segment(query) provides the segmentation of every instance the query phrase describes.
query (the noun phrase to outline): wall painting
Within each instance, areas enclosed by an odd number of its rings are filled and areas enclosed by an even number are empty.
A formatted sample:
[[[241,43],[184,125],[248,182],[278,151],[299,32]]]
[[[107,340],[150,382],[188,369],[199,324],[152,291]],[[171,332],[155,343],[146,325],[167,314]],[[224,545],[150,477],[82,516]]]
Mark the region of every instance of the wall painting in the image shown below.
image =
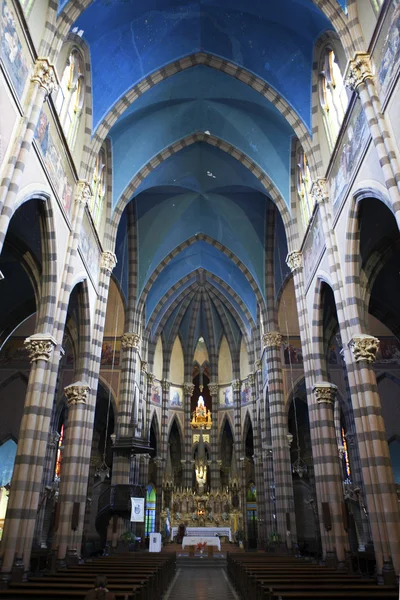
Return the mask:
[[[5,0],[1,0],[0,34],[1,40],[1,59],[16,91],[19,98],[21,99],[25,85],[29,70],[27,62],[23,54],[23,50],[21,42],[21,34],[18,21],[13,9]]]
[[[170,390],[170,406],[176,408],[182,408],[183,406],[183,390],[180,388],[171,385]]]
[[[220,406],[233,406],[233,395],[232,386],[222,386],[224,387],[220,387],[219,391],[220,399]]]

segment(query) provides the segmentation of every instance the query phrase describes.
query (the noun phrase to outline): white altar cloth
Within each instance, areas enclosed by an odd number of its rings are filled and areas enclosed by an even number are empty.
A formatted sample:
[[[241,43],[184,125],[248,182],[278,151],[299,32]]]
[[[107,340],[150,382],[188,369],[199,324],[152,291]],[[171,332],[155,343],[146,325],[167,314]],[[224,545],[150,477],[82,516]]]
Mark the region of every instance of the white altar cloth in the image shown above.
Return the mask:
[[[184,536],[182,542],[182,550],[187,546],[195,546],[199,543],[203,543],[206,542],[207,546],[216,546],[220,552],[221,549],[220,540],[216,535],[211,537],[205,536]]]
[[[231,527],[186,527],[186,536],[198,536],[203,537],[224,536],[228,537],[230,543],[232,540]],[[178,532],[178,526],[171,527],[171,539],[172,541]]]

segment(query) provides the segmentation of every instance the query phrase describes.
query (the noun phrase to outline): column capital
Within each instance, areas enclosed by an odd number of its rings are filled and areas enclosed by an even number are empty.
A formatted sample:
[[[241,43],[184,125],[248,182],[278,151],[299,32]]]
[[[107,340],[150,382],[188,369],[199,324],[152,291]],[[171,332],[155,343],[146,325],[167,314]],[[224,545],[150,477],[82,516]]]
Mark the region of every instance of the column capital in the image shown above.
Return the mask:
[[[90,184],[85,180],[79,180],[76,185],[75,200],[76,203],[81,205],[85,208],[89,202],[92,196],[92,190]]]
[[[365,52],[356,52],[353,59],[349,60],[346,70],[345,79],[345,85],[353,91],[357,91],[360,85],[368,79],[373,79],[372,64],[370,54]]]
[[[255,382],[256,374],[257,373],[249,373],[248,376],[248,382],[250,386],[253,386]]]
[[[235,379],[237,380],[232,381],[232,385],[233,391],[240,391],[241,389],[241,383],[240,379]]]
[[[171,382],[165,379],[163,380],[162,380],[161,384],[163,392],[169,392],[170,386],[171,386]]]
[[[65,387],[64,390],[65,395],[67,398],[68,406],[82,404],[86,404],[89,396],[90,389],[89,385],[85,382],[80,381]]]
[[[110,251],[106,251],[101,254],[101,256],[100,267],[110,276],[112,272],[117,263],[117,259],[115,254]]]
[[[254,364],[254,370],[255,374],[260,370],[262,369],[262,361],[261,359],[257,359]]]
[[[318,178],[313,182],[311,190],[311,194],[313,201],[319,205],[324,203],[329,200],[329,195],[327,185],[327,180],[324,178]]]
[[[315,383],[313,387],[313,391],[318,404],[334,404],[337,394],[337,386],[329,382],[320,381]]]
[[[121,345],[124,350],[129,349],[134,349],[138,350],[140,346],[141,342],[141,338],[139,334],[134,332],[125,332],[121,337]]]
[[[153,373],[147,372],[146,373],[147,381],[150,385],[151,384],[153,383],[155,379],[155,375]]]
[[[146,374],[147,373],[148,363],[147,361],[143,360],[141,362],[141,372]]]
[[[353,354],[354,358],[356,362],[362,361],[366,361],[368,363],[373,363],[375,360],[377,351],[378,351],[380,343],[379,339],[373,336],[366,334],[359,334],[353,336],[348,345]]]
[[[58,81],[56,72],[54,66],[50,62],[48,58],[38,57],[35,62],[34,71],[31,81],[38,82],[40,87],[46,90],[46,95],[50,95],[53,91],[57,91],[58,87]]]
[[[210,383],[212,382],[208,383],[208,389],[212,397],[213,396],[217,396],[219,387],[218,388],[218,383]]]
[[[303,260],[302,259],[302,252],[300,251],[293,251],[287,255],[286,260],[287,265],[288,265],[292,272],[294,272],[301,269]]]
[[[286,436],[287,440],[287,444],[289,448],[291,448],[291,444],[292,444],[294,438],[293,433],[292,435],[289,431]]]
[[[192,396],[195,386],[192,382],[185,382],[183,388],[184,386],[184,391],[185,395],[187,395]]]
[[[49,361],[51,355],[54,349],[57,345],[57,341],[49,334],[37,333],[27,338],[24,342],[24,347],[28,350],[31,362],[34,362],[40,360]]]
[[[263,334],[263,342],[264,348],[277,347],[281,348],[282,342],[282,336],[280,332],[276,331],[270,331]]]

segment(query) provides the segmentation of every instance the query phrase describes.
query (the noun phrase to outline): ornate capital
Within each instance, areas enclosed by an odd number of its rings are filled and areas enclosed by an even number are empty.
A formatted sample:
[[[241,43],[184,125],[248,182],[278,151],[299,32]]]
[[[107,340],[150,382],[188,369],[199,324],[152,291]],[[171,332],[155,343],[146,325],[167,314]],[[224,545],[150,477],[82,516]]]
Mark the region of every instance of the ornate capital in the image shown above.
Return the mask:
[[[256,373],[249,373],[248,378],[248,384],[251,386],[253,386],[255,382]]]
[[[208,389],[211,395],[212,396],[216,396],[218,395],[218,391],[219,387],[218,388],[218,383],[209,383],[208,385]]]
[[[146,374],[147,372],[148,365],[147,361],[143,360],[141,362],[141,372]]]
[[[75,197],[75,202],[78,204],[82,204],[84,208],[89,202],[92,196],[92,192],[91,187],[86,180],[81,180],[77,182]]]
[[[129,349],[139,349],[141,342],[141,338],[139,334],[132,332],[127,332],[122,335],[121,340],[121,345],[124,350]]]
[[[171,385],[171,382],[167,380],[162,380],[161,384],[163,392],[167,393],[167,391],[168,393]]]
[[[321,381],[314,384],[313,390],[316,400],[318,404],[333,404],[336,398],[337,392],[337,386],[329,382],[325,382]]]
[[[352,60],[349,61],[346,72],[345,81],[346,86],[353,91],[357,91],[360,85],[365,82],[367,78],[373,79],[372,67],[370,55],[367,53],[361,52],[357,52]]]
[[[379,339],[374,337],[367,334],[358,334],[360,335],[355,335],[349,343],[349,347],[353,354],[356,362],[365,361],[372,364],[375,360],[377,351],[378,351],[380,343]]]
[[[313,199],[314,203],[321,204],[329,200],[329,196],[327,186],[327,180],[324,178],[318,178],[313,184],[311,190],[311,195]]]
[[[288,432],[286,436],[287,438],[287,444],[290,449],[291,447],[291,445],[293,441],[294,436],[292,435],[294,434],[289,433]]]
[[[155,379],[155,375],[149,372],[146,373],[147,378],[147,382],[150,384],[152,384],[153,383]]]
[[[24,342],[25,348],[28,350],[31,362],[34,362],[40,360],[49,361],[52,352],[57,345],[57,341],[49,334],[42,334],[38,333],[31,336],[27,338]]]
[[[34,72],[31,80],[34,82],[38,82],[40,87],[44,88],[46,92],[46,95],[50,95],[52,92],[57,90],[58,86],[58,82],[56,72],[54,67],[47,58],[37,58],[35,63]]]
[[[185,395],[192,396],[195,386],[193,383],[189,382],[188,383],[184,383],[184,391]]]
[[[289,267],[291,270],[293,272],[302,268],[302,253],[299,251],[296,251],[289,253],[286,258],[286,262]]]
[[[261,359],[259,359],[255,361],[254,365],[254,369],[255,373],[260,370],[261,370],[262,366],[262,362]]]
[[[338,454],[340,459],[343,459],[345,451],[345,447],[342,445],[338,445]]]
[[[64,388],[64,392],[67,398],[68,406],[80,404],[86,404],[89,396],[90,389],[89,385],[85,382],[78,382],[68,386]]]
[[[263,336],[263,344],[265,348],[274,347],[278,347],[280,348],[282,344],[282,335],[277,331],[272,331],[265,333]]]
[[[117,263],[117,259],[115,254],[114,253],[109,251],[106,251],[101,254],[100,268],[107,272],[110,276],[114,268]]]
[[[240,391],[241,389],[241,382],[238,378],[237,380],[232,381],[232,385],[233,391]]]

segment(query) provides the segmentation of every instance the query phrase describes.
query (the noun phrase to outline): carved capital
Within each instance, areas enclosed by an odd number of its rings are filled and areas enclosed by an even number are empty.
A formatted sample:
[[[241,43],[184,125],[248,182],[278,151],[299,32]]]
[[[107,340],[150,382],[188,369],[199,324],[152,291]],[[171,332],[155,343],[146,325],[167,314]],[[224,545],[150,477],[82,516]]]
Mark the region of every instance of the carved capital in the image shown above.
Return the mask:
[[[329,196],[327,186],[327,182],[325,178],[318,178],[313,184],[311,190],[311,195],[313,199],[314,203],[321,204],[329,200]]]
[[[190,396],[193,394],[195,386],[193,383],[189,382],[188,383],[184,383],[184,391],[185,395]]]
[[[64,392],[67,398],[68,406],[82,404],[86,404],[88,399],[90,389],[89,385],[85,382],[78,382],[68,386],[64,388]]]
[[[238,378],[237,380],[232,381],[232,385],[233,391],[240,391],[241,389],[241,382]]]
[[[375,360],[377,351],[378,351],[380,343],[379,339],[374,337],[367,334],[360,334],[353,336],[349,343],[349,347],[353,354],[354,358],[356,362],[365,361],[372,364]]]
[[[24,347],[28,350],[31,362],[34,362],[40,360],[49,361],[51,355],[54,349],[57,345],[57,341],[49,334],[42,334],[38,333],[31,336],[27,338],[24,342]]]
[[[167,380],[162,380],[161,384],[163,392],[167,393],[167,391],[168,393],[171,385],[171,382]]]
[[[141,342],[141,338],[139,334],[132,332],[127,332],[122,335],[121,340],[121,345],[124,350],[129,349],[134,349],[138,350],[140,346]]]
[[[291,270],[293,272],[302,268],[302,253],[299,251],[296,251],[289,253],[286,258],[286,262],[287,264]]]
[[[333,404],[336,398],[337,392],[337,386],[329,382],[325,382],[321,381],[314,384],[313,389],[314,394],[318,404]]]
[[[346,72],[345,81],[346,86],[353,91],[357,91],[360,85],[366,81],[366,79],[373,79],[372,67],[370,55],[367,53],[361,52],[357,52],[352,60],[349,61]]]
[[[46,95],[50,95],[54,91],[58,90],[58,82],[56,72],[54,67],[47,58],[37,58],[35,63],[34,72],[32,79],[33,82],[38,82],[40,87],[46,90]]]
[[[338,454],[340,459],[343,459],[345,451],[345,447],[342,445],[338,445]]]
[[[249,373],[248,378],[248,384],[251,386],[253,386],[255,382],[256,373]]]
[[[147,372],[148,365],[147,361],[143,360],[141,362],[141,372],[146,374]]]
[[[75,202],[82,205],[86,207],[90,200],[92,196],[92,191],[90,186],[88,182],[84,180],[81,180],[77,182],[75,197]]]
[[[117,263],[117,259],[115,254],[114,253],[109,251],[106,251],[101,254],[100,268],[104,270],[107,274],[111,275],[112,272]]]
[[[280,348],[282,344],[282,335],[277,331],[272,331],[265,333],[263,336],[263,344],[265,348],[273,347],[277,347]]]
[[[155,375],[149,372],[146,373],[147,381],[150,385],[151,384],[153,383],[155,379]]]
[[[254,370],[256,374],[257,372],[257,371],[261,370],[262,366],[262,361],[263,360],[259,359],[255,361],[254,366]]]
[[[288,433],[287,434],[287,444],[290,449],[291,447],[291,445],[293,441],[294,436],[292,435],[294,434]]]
[[[217,396],[218,394],[218,390],[219,388],[217,383],[209,383],[208,385],[208,389],[212,397],[213,396]]]

